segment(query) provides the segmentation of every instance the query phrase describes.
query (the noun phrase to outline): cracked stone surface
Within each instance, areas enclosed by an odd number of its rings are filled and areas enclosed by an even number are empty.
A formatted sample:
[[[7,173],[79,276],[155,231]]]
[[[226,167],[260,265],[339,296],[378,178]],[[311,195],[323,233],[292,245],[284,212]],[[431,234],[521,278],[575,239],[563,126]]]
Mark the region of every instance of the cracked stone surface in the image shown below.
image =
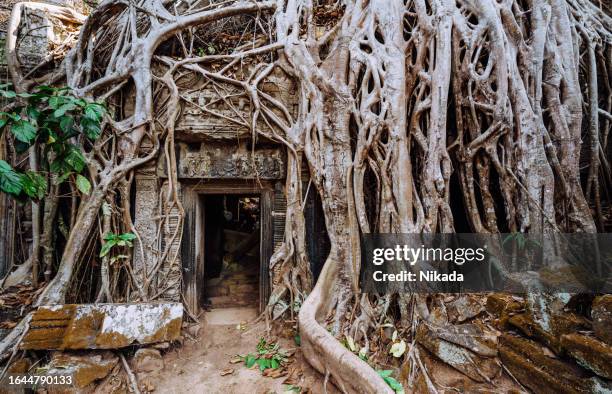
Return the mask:
[[[183,305],[179,303],[140,303],[138,304],[99,304],[44,306],[40,307],[34,314],[28,331],[21,344],[21,349],[107,349],[120,348],[135,344],[144,344],[175,340],[179,338],[183,312]]]

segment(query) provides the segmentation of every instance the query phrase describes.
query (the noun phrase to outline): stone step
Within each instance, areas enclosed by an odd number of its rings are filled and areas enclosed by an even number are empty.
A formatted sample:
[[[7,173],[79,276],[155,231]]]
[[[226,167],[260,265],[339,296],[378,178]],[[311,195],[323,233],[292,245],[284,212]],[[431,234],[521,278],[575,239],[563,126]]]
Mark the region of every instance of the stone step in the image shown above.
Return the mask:
[[[256,306],[259,301],[259,297],[248,298],[242,297],[222,296],[217,297],[212,297],[208,298],[207,302],[211,308],[224,308],[231,307],[252,306]]]
[[[205,289],[205,294],[210,297],[224,296],[229,295],[229,289],[227,286],[217,285],[215,286],[207,286]]]

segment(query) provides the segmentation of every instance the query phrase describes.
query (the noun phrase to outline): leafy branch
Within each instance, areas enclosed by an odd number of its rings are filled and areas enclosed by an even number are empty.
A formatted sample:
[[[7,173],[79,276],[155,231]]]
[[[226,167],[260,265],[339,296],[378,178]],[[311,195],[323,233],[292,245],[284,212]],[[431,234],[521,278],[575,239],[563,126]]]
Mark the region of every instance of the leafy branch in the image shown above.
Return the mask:
[[[4,160],[0,160],[0,191],[7,193],[20,200],[30,198],[36,200],[43,199],[47,189],[47,181],[43,171],[58,174],[58,184],[71,178],[81,193],[88,194],[92,188],[89,180],[81,174],[85,168],[87,161],[83,153],[83,143],[96,141],[101,133],[101,123],[106,110],[103,104],[75,97],[68,88],[55,88],[47,86],[40,86],[34,89],[32,93],[18,93],[9,89],[11,84],[0,84],[0,95],[15,104],[10,112],[0,111],[0,136],[7,130],[13,138],[16,151],[21,154],[33,146],[41,146],[43,153],[42,172],[21,171],[13,167]]]
[[[116,246],[123,247],[123,246],[132,247],[133,245],[132,241],[136,238],[135,234],[131,233],[125,233],[119,234],[111,233],[107,233],[104,237],[105,242],[101,249],[99,257],[105,257],[110,252],[112,248]]]

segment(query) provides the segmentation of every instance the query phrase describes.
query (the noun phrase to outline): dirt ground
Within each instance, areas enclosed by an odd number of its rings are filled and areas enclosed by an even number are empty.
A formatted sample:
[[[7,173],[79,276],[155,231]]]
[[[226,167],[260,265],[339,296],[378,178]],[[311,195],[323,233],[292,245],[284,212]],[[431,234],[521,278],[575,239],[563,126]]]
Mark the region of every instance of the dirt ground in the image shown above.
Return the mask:
[[[247,369],[244,362],[230,363],[232,359],[236,360],[236,356],[256,352],[256,347],[261,337],[265,336],[265,323],[261,322],[254,325],[240,323],[253,320],[256,312],[243,308],[234,308],[227,310],[219,310],[220,313],[207,312],[196,335],[195,328],[189,329],[195,334],[192,339],[186,339],[184,345],[180,348],[168,351],[164,356],[164,369],[156,373],[150,373],[144,376],[139,376],[139,381],[151,386],[154,393],[222,393],[226,394],[243,393],[255,394],[284,393],[295,393],[300,391],[290,391],[288,385],[284,383],[287,376],[276,378],[263,376],[256,366],[251,369]],[[302,393],[324,393],[323,376],[309,366],[293,339],[277,338],[282,349],[295,352],[287,369],[297,382],[292,385],[301,388]],[[327,386],[327,393],[339,393],[330,382]]]

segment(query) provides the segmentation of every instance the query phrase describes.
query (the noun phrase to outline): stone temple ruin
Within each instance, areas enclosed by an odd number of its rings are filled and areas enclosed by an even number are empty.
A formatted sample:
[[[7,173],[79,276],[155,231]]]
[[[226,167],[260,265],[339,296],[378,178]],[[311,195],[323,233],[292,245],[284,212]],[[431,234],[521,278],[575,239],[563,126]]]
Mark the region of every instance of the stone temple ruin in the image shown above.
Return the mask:
[[[192,315],[211,308],[246,306],[263,310],[270,296],[270,257],[283,241],[286,205],[285,190],[287,155],[284,147],[261,135],[255,139],[246,125],[251,108],[247,97],[229,84],[209,84],[194,73],[185,76],[180,85],[182,108],[175,127],[178,187],[184,218],[180,232],[178,206],[169,207],[164,197],[169,186],[167,165],[163,156],[136,170],[130,193],[133,224],[139,236],[134,245],[133,267],[136,274],[159,270],[165,280],[150,287],[170,305],[184,303]],[[556,304],[545,308],[553,324],[550,332],[538,329],[523,297],[494,294],[487,297],[486,307],[475,301],[469,308],[459,304],[463,314],[455,320],[462,324],[487,313],[501,334],[495,352],[520,383],[537,392],[589,392],[612,379],[612,340],[609,327],[612,322],[612,296],[605,295],[589,301],[593,306],[591,321]],[[118,308],[106,306],[70,305],[40,308],[35,315],[22,349],[103,349],[176,339],[183,311],[171,306],[150,309],[127,300]],[[320,200],[304,170],[303,186],[305,206],[306,242],[308,256],[315,281],[329,249]],[[478,371],[466,371],[459,357],[494,360],[489,353],[481,357],[440,337],[423,325],[414,340],[427,351],[476,382],[488,381],[499,373],[500,364],[491,362],[490,377]],[[0,194],[0,273],[5,274],[18,260],[17,232],[29,232],[27,216],[17,227],[17,217],[24,212],[4,194]],[[22,59],[25,67],[34,65],[53,52],[56,21],[49,21],[35,9],[28,14],[34,28],[23,41]],[[280,70],[275,70],[262,85],[265,93],[297,112],[297,85]],[[117,313],[129,311],[130,315],[158,323],[146,329],[131,326]],[[54,334],[47,330],[49,320],[55,321]],[[1,79],[7,80],[5,65],[1,65]],[[132,104],[129,99],[123,105],[128,114]],[[549,357],[549,349],[565,358]],[[244,63],[242,72],[247,74],[252,70]],[[593,330],[594,336],[583,335],[586,330]],[[121,341],[109,343],[110,336]],[[71,31],[65,25],[61,31]]]
[[[268,266],[272,254],[282,241],[284,232],[286,156],[284,148],[264,138],[254,141],[248,128],[233,119],[248,119],[249,108],[245,98],[238,98],[235,103],[225,103],[212,88],[192,88],[184,94],[186,105],[176,126],[178,178],[185,218],[182,240],[174,236],[176,223],[171,221],[164,225],[162,243],[173,245],[168,255],[176,254],[179,264],[170,265],[171,258],[167,258],[162,270],[176,271],[174,275],[183,275],[183,291],[187,303],[193,311],[203,306],[256,305],[261,311],[267,302],[270,288]],[[163,249],[156,242],[159,214],[169,214],[159,200],[160,193],[167,187],[165,161],[161,160],[137,171],[135,176],[134,209],[135,226],[142,238],[142,247],[137,245],[134,265],[137,270],[156,260],[154,255]],[[271,76],[264,90],[273,97],[285,103],[294,101],[296,90],[295,84],[279,71]],[[305,197],[308,202],[307,215],[311,233],[324,233],[323,216],[312,188]],[[315,265],[321,265],[325,250],[325,243],[316,240],[323,237],[312,237],[309,249]],[[164,291],[164,299],[180,301],[178,279]],[[304,190],[308,189],[308,179],[304,179]],[[194,86],[203,83],[195,81]]]
[[[136,274],[160,270],[165,282],[153,285],[163,301],[184,302],[195,315],[203,307],[236,306],[253,306],[262,311],[267,302],[271,288],[268,261],[284,237],[286,157],[285,148],[260,135],[255,141],[245,121],[250,117],[249,98],[229,84],[208,84],[194,74],[186,77],[181,87],[182,111],[175,127],[179,190],[184,213],[183,231],[178,231],[178,212],[169,210],[162,196],[168,187],[166,165],[163,156],[136,171],[131,191],[134,228],[140,236],[134,243],[133,267]],[[30,30],[25,29],[18,56],[26,71],[52,55],[66,34],[73,34],[78,31],[60,19],[51,19],[36,7],[27,5],[22,16]],[[306,205],[307,232],[316,236],[309,237],[307,245],[313,272],[319,272],[328,248],[320,202],[313,187],[309,187],[309,179],[303,179]],[[263,91],[295,111],[297,93],[295,84],[281,70],[276,70],[262,83]],[[16,234],[14,230],[0,235],[0,273],[4,273],[21,258],[14,254]],[[15,216],[27,214],[27,209],[20,209],[4,195],[0,195],[0,223],[3,228],[16,229]],[[53,3],[79,9],[87,5],[58,1]],[[127,98],[123,108],[128,114],[132,103]],[[245,74],[251,72],[249,64],[239,66]],[[2,78],[9,81],[8,73],[4,67]]]

